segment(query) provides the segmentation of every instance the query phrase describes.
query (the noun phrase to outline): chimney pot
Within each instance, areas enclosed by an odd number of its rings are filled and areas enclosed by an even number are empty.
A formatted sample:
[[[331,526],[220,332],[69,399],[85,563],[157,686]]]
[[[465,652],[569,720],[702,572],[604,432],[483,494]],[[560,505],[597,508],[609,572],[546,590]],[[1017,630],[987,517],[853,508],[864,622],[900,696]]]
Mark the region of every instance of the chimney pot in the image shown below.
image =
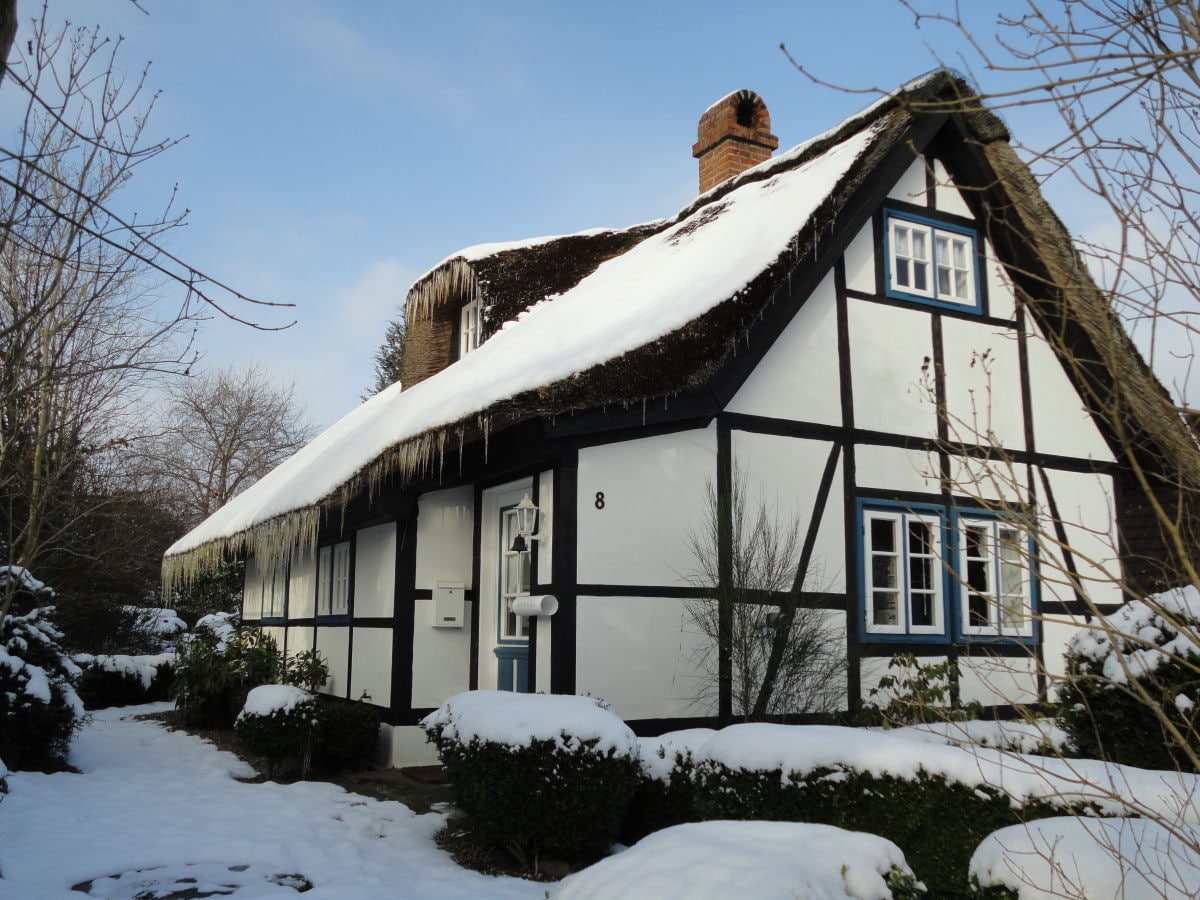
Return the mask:
[[[701,194],[722,182],[770,158],[779,143],[778,138],[770,133],[770,117],[764,102],[753,91],[741,90],[727,95],[708,109],[700,118],[697,131],[697,141],[692,147],[693,156],[699,160],[699,187]]]

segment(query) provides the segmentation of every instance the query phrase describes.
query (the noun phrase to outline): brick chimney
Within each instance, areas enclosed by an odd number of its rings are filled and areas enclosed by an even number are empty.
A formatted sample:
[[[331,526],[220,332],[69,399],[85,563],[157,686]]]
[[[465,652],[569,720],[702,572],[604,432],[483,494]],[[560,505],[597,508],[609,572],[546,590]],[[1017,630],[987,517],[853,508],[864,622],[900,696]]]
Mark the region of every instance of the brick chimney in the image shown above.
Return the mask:
[[[726,96],[705,111],[698,123],[698,139],[693,148],[693,156],[699,159],[699,187],[701,194],[727,179],[769,159],[779,144],[778,138],[770,133],[770,117],[764,102],[750,90],[739,90]]]

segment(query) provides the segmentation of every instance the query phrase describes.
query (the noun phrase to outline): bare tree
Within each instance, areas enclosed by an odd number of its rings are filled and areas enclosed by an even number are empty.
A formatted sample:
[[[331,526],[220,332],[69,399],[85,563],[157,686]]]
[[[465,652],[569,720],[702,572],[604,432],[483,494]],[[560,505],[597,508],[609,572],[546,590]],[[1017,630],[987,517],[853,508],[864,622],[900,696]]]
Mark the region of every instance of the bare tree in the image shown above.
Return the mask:
[[[296,403],[293,384],[276,385],[261,368],[251,367],[244,369],[228,368],[172,383],[160,433],[138,452],[142,461],[139,468],[174,499],[186,524],[195,525],[276,466],[314,437],[315,430]]]
[[[728,681],[733,715],[749,720],[837,711],[844,705],[846,664],[845,639],[840,618],[812,604],[813,566],[802,566],[801,521],[795,517],[780,519],[763,497],[750,501],[745,472],[734,472],[727,510],[711,481],[706,488],[706,519],[701,530],[689,533],[688,544],[697,570],[689,579],[707,595],[687,602],[686,616],[702,638],[695,661],[701,674],[699,699],[711,699],[720,693],[723,679]],[[721,657],[731,660],[730,672],[722,672]]]

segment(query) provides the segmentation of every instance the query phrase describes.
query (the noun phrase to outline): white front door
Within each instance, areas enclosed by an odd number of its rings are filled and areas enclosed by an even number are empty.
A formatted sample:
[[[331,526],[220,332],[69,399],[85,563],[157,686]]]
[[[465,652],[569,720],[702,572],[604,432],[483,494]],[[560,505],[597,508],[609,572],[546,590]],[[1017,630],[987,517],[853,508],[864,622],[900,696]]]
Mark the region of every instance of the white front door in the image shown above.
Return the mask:
[[[529,619],[512,613],[511,604],[516,597],[528,595],[531,583],[531,558],[528,545],[523,549],[519,546],[515,507],[532,489],[532,479],[525,479],[484,491],[482,501],[479,601],[480,605],[479,688],[528,692]]]

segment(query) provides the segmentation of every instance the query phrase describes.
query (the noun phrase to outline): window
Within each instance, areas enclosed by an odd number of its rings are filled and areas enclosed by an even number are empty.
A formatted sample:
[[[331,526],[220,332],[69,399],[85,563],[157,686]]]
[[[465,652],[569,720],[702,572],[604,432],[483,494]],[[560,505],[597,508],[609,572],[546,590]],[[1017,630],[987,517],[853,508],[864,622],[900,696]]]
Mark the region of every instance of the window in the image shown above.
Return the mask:
[[[287,570],[285,566],[279,566],[272,570],[261,572],[261,620],[283,621],[286,615]]]
[[[459,333],[459,359],[478,347],[480,343],[481,331],[480,301],[476,298],[471,300],[462,307],[460,312]]]
[[[975,260],[976,254],[975,232],[965,228],[915,217],[903,217],[890,212],[885,216],[888,264],[888,294],[954,308],[980,308]]]
[[[1030,544],[1021,530],[999,519],[963,515],[959,519],[959,552],[958,575],[961,586],[961,605],[960,616],[963,634],[971,635],[1032,636],[1032,589]]]
[[[318,554],[317,602],[316,616],[344,616],[349,614],[350,542],[345,541],[336,544],[320,547]]]
[[[867,599],[867,629],[870,633],[893,634],[944,634],[943,609],[942,523],[938,516],[906,510],[867,510],[864,515],[865,595]]]
[[[860,541],[864,630],[869,640],[916,638],[930,640],[987,637],[1023,641],[1034,638],[1035,554],[1027,532],[1000,517],[979,510],[952,510],[932,504],[903,504],[881,501],[859,501]],[[954,612],[949,623],[945,618],[947,611]]]
[[[513,549],[519,535],[518,516],[515,506],[501,511],[501,553],[500,640],[523,640],[529,637],[529,621],[527,617],[516,615],[512,610],[512,602],[516,597],[529,595],[531,580],[531,556],[528,549]]]

